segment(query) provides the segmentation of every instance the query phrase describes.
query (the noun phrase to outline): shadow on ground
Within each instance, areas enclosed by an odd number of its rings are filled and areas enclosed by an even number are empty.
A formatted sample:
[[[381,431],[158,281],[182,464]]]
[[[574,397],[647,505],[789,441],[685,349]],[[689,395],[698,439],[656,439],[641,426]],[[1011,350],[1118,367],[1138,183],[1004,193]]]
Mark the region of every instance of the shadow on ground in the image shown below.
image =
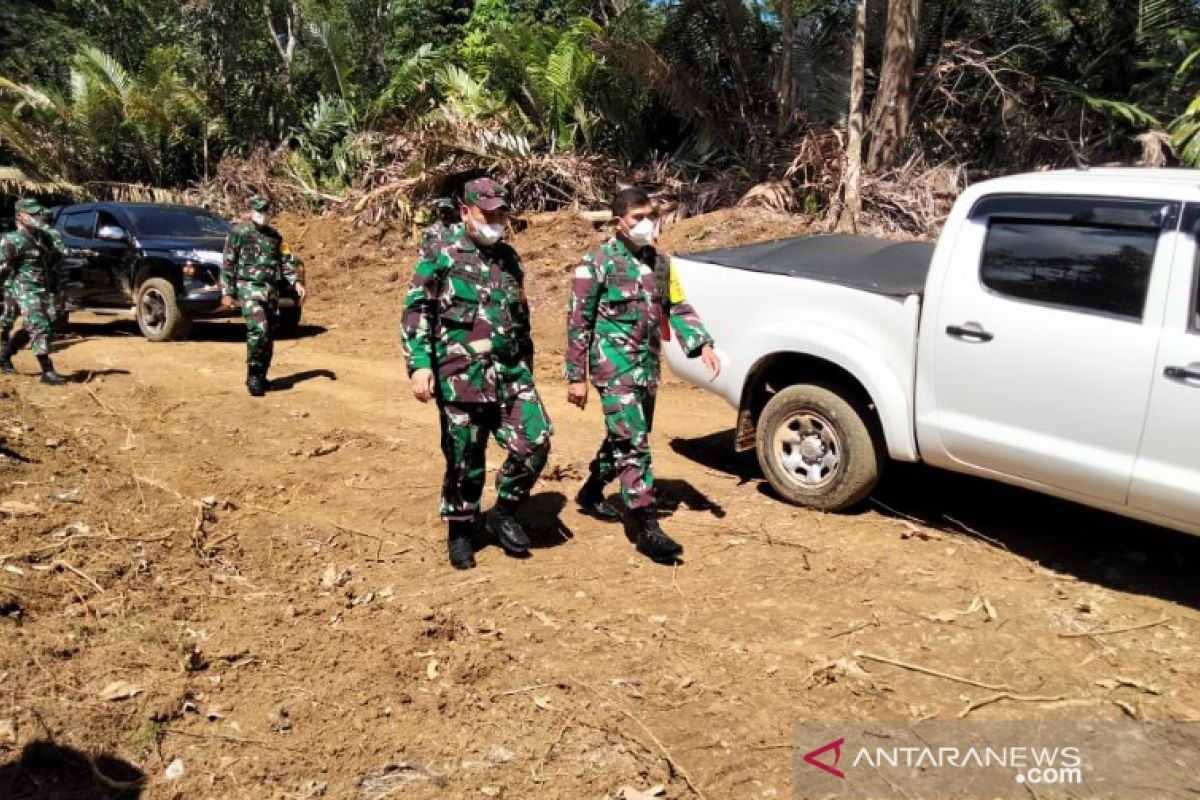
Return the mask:
[[[78,750],[47,740],[29,742],[15,760],[0,766],[0,798],[7,800],[136,800],[141,797],[145,774],[132,764],[112,756],[90,756]]]
[[[1195,565],[1200,562],[1200,538],[1139,522],[1016,487],[918,465],[890,464],[872,497],[849,514],[875,511],[898,520],[910,518],[929,528],[949,534],[971,536],[1066,574],[1116,590],[1145,594],[1200,609],[1200,586],[1195,579]],[[708,469],[738,479],[738,485],[757,480],[761,491],[781,503],[763,480],[754,453],[734,454],[732,429],[693,439],[675,439],[671,443],[672,450]]]

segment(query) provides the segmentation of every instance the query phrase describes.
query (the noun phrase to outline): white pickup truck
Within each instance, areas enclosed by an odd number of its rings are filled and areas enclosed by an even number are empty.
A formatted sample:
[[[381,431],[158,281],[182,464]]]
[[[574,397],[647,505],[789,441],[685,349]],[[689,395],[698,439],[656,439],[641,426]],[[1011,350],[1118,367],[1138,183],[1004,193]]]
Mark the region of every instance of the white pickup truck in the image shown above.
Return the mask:
[[[976,184],[959,197],[936,245],[846,236],[816,236],[679,256],[673,262],[682,285],[716,340],[725,369],[714,383],[675,347],[666,347],[672,370],[693,383],[715,391],[738,410],[735,448],[755,448],[765,477],[783,499],[825,510],[843,510],[869,496],[887,458],[931,465],[1002,481],[1190,533],[1200,533],[1200,170],[1113,168],[1020,175]]]

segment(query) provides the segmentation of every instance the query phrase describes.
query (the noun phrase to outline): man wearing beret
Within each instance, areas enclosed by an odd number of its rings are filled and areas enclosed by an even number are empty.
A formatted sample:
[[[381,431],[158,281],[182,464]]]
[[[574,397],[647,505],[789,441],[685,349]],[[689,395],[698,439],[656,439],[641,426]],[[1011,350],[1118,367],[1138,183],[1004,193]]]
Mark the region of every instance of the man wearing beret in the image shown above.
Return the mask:
[[[466,183],[460,210],[462,221],[449,224],[423,240],[420,255],[405,301],[400,334],[414,395],[420,402],[436,401],[441,425],[441,445],[446,464],[439,516],[448,523],[448,546],[450,565],[461,570],[475,566],[472,532],[479,513],[486,468],[485,451],[489,434],[509,453],[496,478],[497,503],[486,519],[486,527],[510,556],[526,555],[530,540],[515,516],[517,506],[528,497],[548,459],[552,426],[534,383],[532,336],[521,261],[514,249],[503,241],[508,208],[506,189],[493,179],[481,178]]]

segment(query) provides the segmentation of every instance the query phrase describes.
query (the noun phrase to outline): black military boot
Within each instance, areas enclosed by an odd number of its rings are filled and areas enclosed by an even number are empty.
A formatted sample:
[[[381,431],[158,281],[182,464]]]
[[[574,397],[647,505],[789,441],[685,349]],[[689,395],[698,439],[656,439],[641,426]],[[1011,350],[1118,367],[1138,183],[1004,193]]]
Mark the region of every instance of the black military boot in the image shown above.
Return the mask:
[[[0,335],[0,372],[7,374],[13,374],[15,370],[12,360],[12,352],[11,341],[7,333]]]
[[[487,517],[486,528],[497,540],[500,545],[510,556],[522,556],[527,554],[531,543],[529,537],[515,517],[515,504],[510,501],[499,500]]]
[[[662,529],[655,515],[653,507],[633,510],[634,523],[637,536],[636,541],[638,550],[658,563],[671,564],[675,562],[683,552],[683,547],[667,535]]]
[[[456,569],[464,570],[474,568],[476,564],[474,556],[474,547],[471,540],[471,534],[472,526],[470,522],[460,521],[450,521],[449,526],[448,551],[450,563]]]
[[[256,397],[260,397],[264,396],[266,389],[259,368],[251,366],[247,370],[247,378],[246,385],[250,395]]]
[[[56,372],[49,355],[42,355],[37,357],[42,372],[41,377],[41,382],[50,385],[61,385],[65,383],[65,379]]]
[[[576,497],[581,512],[598,520],[609,522],[617,521],[620,517],[620,512],[610,503],[605,498],[603,485],[593,473],[583,484]]]

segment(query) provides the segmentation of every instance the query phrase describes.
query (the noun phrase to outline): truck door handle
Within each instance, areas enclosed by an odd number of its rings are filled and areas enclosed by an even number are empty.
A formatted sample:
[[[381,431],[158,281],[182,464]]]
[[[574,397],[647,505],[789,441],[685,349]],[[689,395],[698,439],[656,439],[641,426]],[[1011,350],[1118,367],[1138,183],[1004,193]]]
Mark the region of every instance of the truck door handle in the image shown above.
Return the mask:
[[[963,339],[974,339],[980,342],[988,342],[994,339],[994,334],[977,327],[967,327],[956,325],[950,325],[945,329],[947,334],[953,337]]]
[[[1200,372],[1192,370],[1186,367],[1173,366],[1169,366],[1164,369],[1164,376],[1171,379],[1185,381],[1200,381]]]

